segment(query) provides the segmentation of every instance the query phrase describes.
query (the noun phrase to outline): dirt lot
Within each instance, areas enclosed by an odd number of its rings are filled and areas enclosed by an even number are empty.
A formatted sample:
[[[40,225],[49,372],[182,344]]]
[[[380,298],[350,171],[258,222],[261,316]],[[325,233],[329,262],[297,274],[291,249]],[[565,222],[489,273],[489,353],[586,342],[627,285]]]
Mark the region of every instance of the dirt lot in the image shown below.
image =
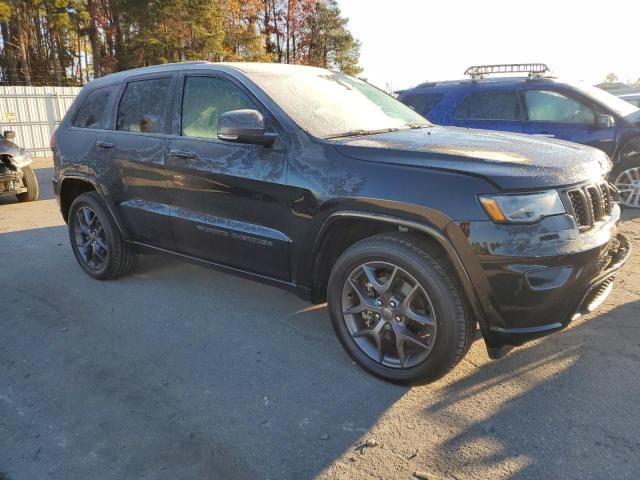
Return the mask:
[[[430,386],[408,389],[379,382],[353,365],[334,337],[325,308],[313,308],[281,290],[162,256],[144,257],[134,274],[115,282],[96,282],[84,275],[74,260],[50,185],[51,163],[39,160],[37,173],[42,186],[41,200],[28,205],[0,199],[0,471],[10,480],[193,479],[415,478],[415,473],[442,479],[560,478],[565,479],[640,479],[640,257],[637,252],[619,276],[614,292],[596,314],[581,318],[566,331],[517,349],[501,361],[490,361],[480,341],[452,374]],[[623,227],[640,253],[640,218],[626,213]]]

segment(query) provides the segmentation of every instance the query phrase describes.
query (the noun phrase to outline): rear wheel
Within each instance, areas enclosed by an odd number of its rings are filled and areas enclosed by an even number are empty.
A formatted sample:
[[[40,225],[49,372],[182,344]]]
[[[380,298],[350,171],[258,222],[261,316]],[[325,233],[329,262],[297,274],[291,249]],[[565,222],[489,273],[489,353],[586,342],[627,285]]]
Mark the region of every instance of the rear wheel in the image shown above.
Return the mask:
[[[27,166],[22,168],[23,176],[23,184],[27,190],[26,192],[18,194],[16,196],[20,202],[25,202],[34,201],[38,199],[39,193],[39,187],[37,179],[35,173],[31,167]]]
[[[464,300],[451,267],[441,251],[418,237],[384,234],[360,241],[346,250],[337,261],[332,271],[328,287],[328,301],[334,329],[344,348],[359,365],[376,376],[398,383],[425,383],[443,376],[460,361],[469,348],[475,324],[468,313]]]
[[[92,277],[99,280],[110,279],[127,274],[134,266],[138,255],[131,246],[124,242],[116,225],[97,193],[90,192],[79,195],[73,202],[70,208],[68,219],[68,228],[71,245],[76,259],[85,272]]]

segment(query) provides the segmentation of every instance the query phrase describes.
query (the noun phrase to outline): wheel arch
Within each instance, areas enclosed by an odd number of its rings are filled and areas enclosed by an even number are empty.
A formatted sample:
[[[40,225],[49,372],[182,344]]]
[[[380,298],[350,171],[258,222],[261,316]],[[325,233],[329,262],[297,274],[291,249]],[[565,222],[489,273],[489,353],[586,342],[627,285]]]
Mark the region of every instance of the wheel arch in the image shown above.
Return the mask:
[[[80,175],[70,175],[62,178],[59,189],[60,203],[60,209],[64,220],[68,223],[68,216],[70,208],[75,198],[84,193],[91,192],[95,192],[99,195],[111,216],[115,222],[122,236],[127,239],[125,232],[112,204],[96,182],[89,177]]]
[[[640,133],[635,132],[631,134],[622,139],[613,155],[612,159],[614,166],[613,168],[614,170],[621,165],[626,160],[622,158],[622,153],[629,145],[634,144],[638,145],[640,148]]]
[[[315,241],[312,254],[313,262],[312,281],[313,303],[323,303],[326,298],[326,287],[329,275],[334,264],[340,254],[355,242],[379,233],[395,231],[415,233],[444,251],[454,270],[475,316],[481,326],[486,325],[485,315],[469,273],[456,249],[445,232],[446,224],[442,229],[432,225],[387,215],[355,211],[335,211],[324,222]],[[341,225],[351,224],[347,235]]]

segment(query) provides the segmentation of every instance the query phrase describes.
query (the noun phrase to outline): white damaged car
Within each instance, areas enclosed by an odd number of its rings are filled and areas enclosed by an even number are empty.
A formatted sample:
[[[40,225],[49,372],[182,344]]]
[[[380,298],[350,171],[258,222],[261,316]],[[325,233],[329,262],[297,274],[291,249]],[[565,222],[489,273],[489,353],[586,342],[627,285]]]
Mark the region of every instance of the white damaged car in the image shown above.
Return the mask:
[[[14,195],[22,202],[33,201],[37,200],[39,193],[37,178],[33,170],[30,166],[32,159],[27,150],[16,145],[12,141],[15,137],[14,131],[5,131],[0,137],[0,195]]]

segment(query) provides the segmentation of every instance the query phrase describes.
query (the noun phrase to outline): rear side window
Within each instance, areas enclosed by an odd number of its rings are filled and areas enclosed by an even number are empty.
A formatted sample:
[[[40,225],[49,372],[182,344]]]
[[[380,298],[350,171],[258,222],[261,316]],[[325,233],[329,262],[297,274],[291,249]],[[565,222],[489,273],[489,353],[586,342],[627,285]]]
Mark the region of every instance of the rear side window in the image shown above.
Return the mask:
[[[216,139],[219,116],[224,113],[233,110],[248,109],[256,109],[255,105],[248,96],[230,81],[212,77],[187,77],[185,81],[182,110],[182,126],[181,135],[188,137],[195,137],[211,139]]]
[[[508,91],[481,91],[469,93],[458,106],[454,113],[454,118],[459,119],[488,120],[498,120],[515,121],[520,120],[520,111],[518,97],[515,90]]]
[[[76,114],[72,124],[75,127],[95,129],[100,129],[105,128],[105,124],[107,117],[107,107],[110,97],[116,91],[116,86],[99,88],[91,92],[86,96]]]
[[[117,120],[117,130],[145,133],[164,133],[167,121],[166,116],[170,93],[171,78],[157,78],[146,80],[134,81],[127,84],[119,104]]]
[[[408,95],[402,99],[403,103],[413,108],[414,110],[423,115],[427,115],[443,98],[443,94],[435,93],[430,93],[426,94],[412,94]]]

